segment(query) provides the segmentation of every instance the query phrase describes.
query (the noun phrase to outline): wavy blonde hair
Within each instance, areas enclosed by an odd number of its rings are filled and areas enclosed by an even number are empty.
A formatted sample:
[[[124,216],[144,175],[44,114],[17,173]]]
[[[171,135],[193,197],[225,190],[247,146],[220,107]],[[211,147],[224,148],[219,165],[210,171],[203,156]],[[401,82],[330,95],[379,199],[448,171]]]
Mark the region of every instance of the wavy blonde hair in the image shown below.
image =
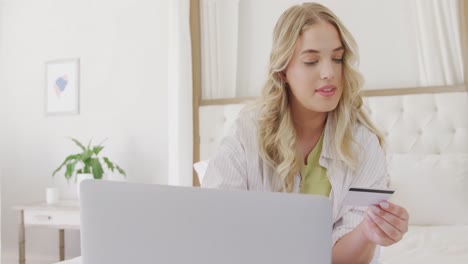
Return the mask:
[[[337,29],[345,50],[343,60],[343,93],[337,106],[329,115],[331,130],[334,137],[328,144],[332,144],[335,154],[344,161],[347,166],[355,169],[358,163],[353,135],[353,129],[357,123],[361,123],[377,136],[381,145],[383,145],[383,138],[381,134],[373,124],[362,108],[363,102],[360,92],[364,79],[357,69],[359,58],[357,45],[351,34],[333,12],[324,6],[316,3],[305,3],[290,8],[283,13],[276,24],[273,35],[273,43],[270,58],[268,79],[264,85],[259,103],[260,113],[258,123],[258,136],[261,157],[275,169],[276,174],[273,180],[278,191],[292,192],[293,188],[293,180],[300,167],[300,159],[297,154],[296,133],[293,124],[290,110],[288,89],[282,76],[293,56],[297,40],[306,29],[321,21],[329,23]]]

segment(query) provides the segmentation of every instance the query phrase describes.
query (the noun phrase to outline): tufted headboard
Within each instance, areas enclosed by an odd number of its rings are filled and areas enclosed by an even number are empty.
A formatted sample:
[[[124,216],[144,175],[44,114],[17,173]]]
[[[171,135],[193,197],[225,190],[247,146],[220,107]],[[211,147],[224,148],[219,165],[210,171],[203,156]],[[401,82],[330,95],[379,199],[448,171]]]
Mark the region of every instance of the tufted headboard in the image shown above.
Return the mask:
[[[406,153],[417,154],[437,154],[468,153],[468,92],[459,92],[457,93],[421,94],[398,96],[368,97],[364,98],[366,107],[371,118],[384,135],[386,140],[388,152],[402,154]]]
[[[239,113],[245,105],[243,104],[229,104],[225,105],[215,105],[201,106],[199,111],[200,125],[200,160],[206,160],[211,158],[211,156],[215,154],[217,148],[224,137],[229,131],[229,130],[233,125]]]
[[[463,91],[458,92],[415,94],[384,96],[365,96],[364,102],[369,114],[385,137],[387,150],[390,153],[435,154],[468,153],[468,93]],[[234,123],[240,110],[244,107],[244,104],[228,104],[226,105],[209,105],[200,107],[200,160],[209,159],[215,152],[218,145]]]

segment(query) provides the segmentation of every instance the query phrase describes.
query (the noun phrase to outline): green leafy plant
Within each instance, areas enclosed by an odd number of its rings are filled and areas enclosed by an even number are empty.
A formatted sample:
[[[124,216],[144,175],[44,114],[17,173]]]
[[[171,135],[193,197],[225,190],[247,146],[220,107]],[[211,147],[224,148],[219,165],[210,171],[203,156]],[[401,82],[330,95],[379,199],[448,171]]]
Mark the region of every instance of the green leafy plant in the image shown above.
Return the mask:
[[[108,170],[112,171],[117,170],[121,175],[126,176],[126,174],[124,170],[114,163],[110,161],[108,157],[102,157],[98,154],[104,149],[103,142],[100,144],[95,146],[91,146],[91,139],[90,141],[87,147],[86,147],[76,139],[70,138],[82,151],[82,152],[70,155],[66,157],[62,164],[53,172],[52,177],[57,173],[64,167],[66,168],[64,176],[68,180],[77,174],[92,174],[95,179],[102,179],[104,173],[103,164],[107,166]]]

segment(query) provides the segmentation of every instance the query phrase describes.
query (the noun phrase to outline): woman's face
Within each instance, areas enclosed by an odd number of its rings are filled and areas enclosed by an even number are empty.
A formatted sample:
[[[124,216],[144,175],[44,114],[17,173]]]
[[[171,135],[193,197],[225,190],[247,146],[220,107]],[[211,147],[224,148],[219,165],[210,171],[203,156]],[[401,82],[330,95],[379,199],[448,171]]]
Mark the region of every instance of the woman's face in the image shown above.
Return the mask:
[[[286,69],[285,76],[291,90],[290,99],[293,107],[298,107],[315,112],[328,112],[335,109],[341,97],[343,88],[343,59],[344,49],[337,31],[330,23],[320,22],[305,30],[297,41],[292,59]]]

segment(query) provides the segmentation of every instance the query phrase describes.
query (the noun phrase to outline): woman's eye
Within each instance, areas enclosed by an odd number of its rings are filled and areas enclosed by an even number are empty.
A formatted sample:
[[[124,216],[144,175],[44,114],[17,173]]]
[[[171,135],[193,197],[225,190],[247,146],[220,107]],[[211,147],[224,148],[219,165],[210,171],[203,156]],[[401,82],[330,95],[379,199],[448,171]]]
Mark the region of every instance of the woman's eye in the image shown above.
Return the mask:
[[[332,60],[337,63],[342,63],[343,62],[343,58],[337,58]]]
[[[318,61],[316,60],[317,61],[312,61],[304,62],[304,64],[309,65],[313,65],[317,64]]]

